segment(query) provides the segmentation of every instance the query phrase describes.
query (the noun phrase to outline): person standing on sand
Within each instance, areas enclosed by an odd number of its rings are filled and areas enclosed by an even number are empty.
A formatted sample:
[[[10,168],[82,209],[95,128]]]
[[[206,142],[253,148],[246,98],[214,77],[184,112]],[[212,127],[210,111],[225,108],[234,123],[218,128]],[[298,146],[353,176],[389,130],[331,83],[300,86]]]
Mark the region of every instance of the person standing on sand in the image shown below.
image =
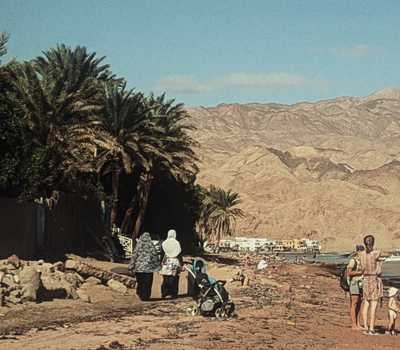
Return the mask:
[[[352,330],[359,330],[363,328],[359,324],[359,315],[361,307],[362,296],[362,292],[363,272],[361,269],[360,256],[360,252],[364,251],[364,246],[360,245],[356,245],[356,250],[354,254],[350,260],[347,266],[347,275],[349,287],[350,301],[350,315],[352,323]]]
[[[138,296],[142,301],[146,301],[150,299],[153,281],[153,273],[160,270],[160,263],[159,256],[148,232],[144,232],[139,238],[128,267],[131,272],[135,274],[137,287],[136,292]]]
[[[176,230],[169,230],[168,233],[167,238],[162,244],[162,249],[165,255],[162,261],[162,267],[160,273],[163,277],[163,281],[161,287],[161,292],[162,298],[169,296],[176,298],[178,294],[179,286],[179,273],[181,269],[181,259],[179,256],[181,252],[181,247],[179,242],[176,238]]]
[[[375,328],[376,311],[379,299],[383,297],[383,283],[379,276],[380,268],[379,259],[382,251],[374,249],[375,238],[371,235],[364,236],[365,251],[360,253],[360,258],[361,268],[363,272],[363,295],[364,303],[362,312],[363,316],[363,321],[365,330],[364,334],[371,335],[376,335]],[[370,323],[368,328],[368,312],[370,315]]]

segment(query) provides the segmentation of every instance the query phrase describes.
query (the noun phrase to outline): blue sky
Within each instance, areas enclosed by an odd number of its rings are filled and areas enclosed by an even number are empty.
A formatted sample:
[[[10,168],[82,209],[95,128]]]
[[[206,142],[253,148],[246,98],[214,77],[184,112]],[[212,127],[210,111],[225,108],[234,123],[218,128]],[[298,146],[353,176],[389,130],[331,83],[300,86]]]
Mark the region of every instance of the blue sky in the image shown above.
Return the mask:
[[[276,0],[224,0],[162,0],[156,1],[112,0],[0,0],[0,29],[11,34],[8,58],[29,59],[36,57],[44,50],[59,43],[71,45],[83,45],[100,56],[105,56],[115,73],[126,78],[130,86],[146,92],[164,92],[189,106],[210,106],[222,103],[270,102],[293,103],[302,100],[311,101],[345,95],[362,96],[382,88],[400,86],[400,33],[398,22],[400,15],[400,1],[376,1],[306,0],[302,1]]]

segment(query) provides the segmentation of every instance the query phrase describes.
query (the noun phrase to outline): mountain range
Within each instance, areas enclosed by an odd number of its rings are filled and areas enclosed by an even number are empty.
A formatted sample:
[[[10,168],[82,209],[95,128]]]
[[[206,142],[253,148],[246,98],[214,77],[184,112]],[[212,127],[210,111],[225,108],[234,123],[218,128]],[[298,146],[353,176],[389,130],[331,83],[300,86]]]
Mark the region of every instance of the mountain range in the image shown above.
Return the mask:
[[[242,200],[241,207],[246,213],[245,217],[237,221],[233,234],[287,239],[307,237],[320,240],[325,250],[351,250],[369,232],[376,236],[378,246],[385,249],[400,247],[400,89],[384,89],[365,97],[344,97],[316,102],[301,102],[291,105],[273,103],[221,104],[215,107],[201,107],[188,109],[196,129],[193,136],[200,144],[198,151],[201,161],[198,182],[204,185],[214,184],[238,192]]]

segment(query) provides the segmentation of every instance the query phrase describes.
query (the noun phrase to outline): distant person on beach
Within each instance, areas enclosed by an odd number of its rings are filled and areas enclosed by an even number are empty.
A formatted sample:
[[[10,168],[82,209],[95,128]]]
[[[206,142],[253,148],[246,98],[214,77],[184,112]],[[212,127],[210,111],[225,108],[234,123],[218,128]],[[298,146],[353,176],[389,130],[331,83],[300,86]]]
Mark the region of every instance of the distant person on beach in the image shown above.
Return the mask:
[[[162,261],[162,265],[160,273],[163,277],[163,281],[161,287],[161,294],[162,298],[169,296],[176,298],[178,294],[179,280],[179,274],[181,269],[182,263],[180,256],[181,250],[181,246],[179,242],[176,238],[176,230],[169,230],[168,233],[167,238],[162,244],[162,249],[164,253],[164,256]]]
[[[379,277],[381,265],[379,259],[382,251],[374,249],[375,239],[371,234],[364,237],[365,251],[360,252],[360,256],[361,268],[363,272],[363,297],[364,303],[362,312],[363,318],[363,322],[365,330],[365,334],[372,335],[376,335],[375,328],[376,310],[378,305],[378,301],[383,297],[383,284],[381,278]],[[370,322],[368,328],[368,312],[370,317]]]
[[[361,268],[360,257],[360,252],[364,251],[364,246],[360,245],[356,245],[356,250],[349,262],[347,266],[347,276],[349,288],[350,300],[350,315],[352,323],[352,330],[358,330],[362,329],[359,323],[359,315],[361,307],[362,298],[362,294],[363,272]]]
[[[138,296],[142,301],[146,301],[150,299],[153,281],[153,273],[160,270],[160,260],[156,249],[152,241],[149,233],[145,231],[138,240],[128,267],[131,272],[135,274],[137,287],[136,292]]]
[[[388,303],[388,312],[389,320],[387,332],[391,335],[395,336],[396,335],[395,324],[397,317],[398,313],[400,313],[400,307],[398,303],[397,302],[399,294],[399,290],[398,289],[394,287],[390,287],[388,291],[389,302]]]

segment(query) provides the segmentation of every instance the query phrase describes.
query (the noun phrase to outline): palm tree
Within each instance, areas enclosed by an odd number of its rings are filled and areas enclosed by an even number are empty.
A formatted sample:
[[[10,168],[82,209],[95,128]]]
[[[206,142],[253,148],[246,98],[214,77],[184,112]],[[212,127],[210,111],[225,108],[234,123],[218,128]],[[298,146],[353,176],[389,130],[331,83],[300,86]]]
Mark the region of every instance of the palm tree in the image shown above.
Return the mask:
[[[95,70],[99,62],[93,59],[93,55],[83,54],[81,49],[74,51],[65,47],[48,51],[54,53],[59,52],[58,66],[45,52],[45,57],[40,57],[31,62],[13,64],[11,71],[11,81],[19,110],[23,117],[24,123],[31,131],[33,139],[33,143],[46,149],[49,168],[48,176],[43,181],[43,186],[48,192],[70,181],[71,174],[81,171],[82,163],[76,162],[82,152],[82,145],[74,141],[74,135],[73,130],[77,123],[88,120],[99,114],[102,108],[101,99],[101,86],[97,78],[102,77],[108,66],[102,66]]]
[[[154,125],[153,132],[156,141],[152,143],[143,144],[141,148],[141,153],[146,160],[143,164],[138,183],[135,197],[132,201],[132,205],[136,209],[136,213],[133,213],[133,230],[132,235],[133,239],[137,238],[140,232],[146,211],[153,181],[156,176],[170,176],[177,180],[186,183],[192,181],[199,169],[196,164],[198,160],[193,148],[197,143],[188,135],[187,131],[193,127],[188,124],[189,115],[183,108],[183,104],[174,104],[175,100],[165,100],[165,95],[158,96],[150,95],[147,99],[147,103],[149,107],[149,111],[147,115],[148,120]]]
[[[4,32],[0,32],[0,57],[6,54],[7,52],[7,44],[9,39],[9,35],[8,34]]]
[[[221,188],[212,186],[207,190],[206,190],[203,198],[202,209],[199,223],[199,227],[202,233],[216,243],[218,249],[221,238],[232,234],[232,228],[236,221],[236,219],[244,216],[243,210],[237,207],[241,202],[239,194],[230,190],[226,191]]]
[[[152,125],[146,118],[147,108],[143,102],[143,95],[140,93],[134,93],[134,89],[127,91],[125,82],[108,81],[104,85],[104,111],[99,118],[94,119],[83,125],[77,126],[75,133],[80,134],[79,141],[94,146],[96,150],[95,168],[101,177],[111,173],[112,185],[111,227],[115,226],[118,212],[119,192],[119,180],[121,173],[131,174],[134,167],[138,166],[142,166],[146,164],[146,160],[141,156],[144,145],[154,142],[150,132]]]
[[[37,71],[43,76],[52,77],[56,80],[61,76],[67,77],[66,86],[72,90],[76,90],[76,88],[85,84],[90,84],[93,80],[97,81],[122,80],[117,78],[111,73],[109,64],[103,64],[105,57],[96,57],[96,52],[90,53],[88,52],[86,47],[77,46],[73,49],[63,44],[62,44],[43,52],[43,56],[37,57],[34,61]]]

